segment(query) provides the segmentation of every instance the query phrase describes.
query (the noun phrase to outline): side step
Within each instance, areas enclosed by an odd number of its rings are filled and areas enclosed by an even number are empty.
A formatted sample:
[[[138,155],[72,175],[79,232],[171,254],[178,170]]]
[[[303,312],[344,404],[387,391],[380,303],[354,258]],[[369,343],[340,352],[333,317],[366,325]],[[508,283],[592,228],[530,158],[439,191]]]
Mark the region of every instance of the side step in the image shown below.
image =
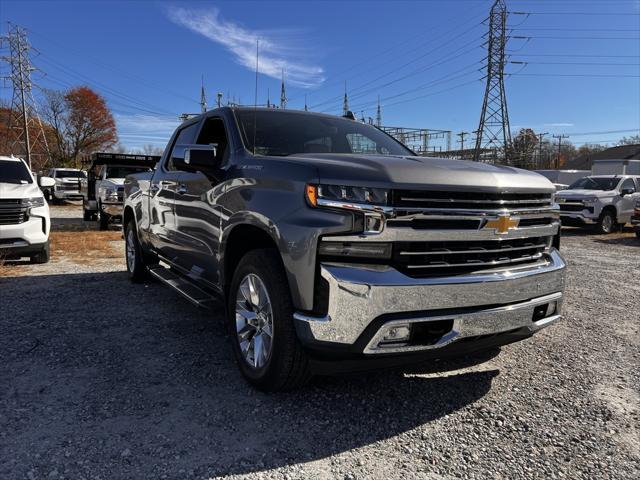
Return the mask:
[[[160,265],[156,265],[149,268],[149,273],[155,278],[172,288],[198,307],[205,308],[209,308],[216,303],[217,299],[216,297],[201,289],[192,283],[176,274],[167,268]]]

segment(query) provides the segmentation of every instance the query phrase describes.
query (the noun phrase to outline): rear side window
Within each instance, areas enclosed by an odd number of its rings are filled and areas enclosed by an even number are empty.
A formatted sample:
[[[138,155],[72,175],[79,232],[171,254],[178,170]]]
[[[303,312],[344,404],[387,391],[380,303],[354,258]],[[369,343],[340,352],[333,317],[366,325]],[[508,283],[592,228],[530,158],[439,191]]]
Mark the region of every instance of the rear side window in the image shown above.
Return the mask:
[[[172,171],[176,170],[175,166],[174,166],[172,161],[174,150],[177,145],[193,144],[200,123],[195,123],[181,129],[178,133],[170,151],[165,165],[166,169]]]

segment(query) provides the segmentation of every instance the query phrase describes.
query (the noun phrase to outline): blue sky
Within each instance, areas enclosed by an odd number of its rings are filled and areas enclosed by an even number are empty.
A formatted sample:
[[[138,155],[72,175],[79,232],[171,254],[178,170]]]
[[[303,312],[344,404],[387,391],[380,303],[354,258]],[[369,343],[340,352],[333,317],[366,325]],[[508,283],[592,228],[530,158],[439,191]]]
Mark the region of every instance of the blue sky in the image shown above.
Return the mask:
[[[5,34],[8,20],[26,28],[32,45],[41,53],[31,60],[45,75],[33,76],[41,87],[61,89],[74,85],[89,85],[106,97],[117,119],[121,144],[133,149],[149,144],[163,146],[177,123],[179,113],[197,111],[202,76],[210,105],[214,104],[216,91],[251,105],[254,97],[255,37],[261,38],[259,103],[265,103],[269,90],[271,102],[279,98],[281,71],[284,67],[290,108],[302,108],[306,97],[313,110],[340,113],[345,80],[354,112],[374,117],[377,95],[381,96],[383,125],[471,131],[477,128],[484,89],[481,66],[486,53],[482,45],[487,27],[481,23],[493,2],[489,0],[428,0],[409,2],[324,1],[320,2],[250,2],[64,1],[1,0],[0,5],[0,28]],[[508,47],[511,62],[528,62],[508,65],[506,85],[512,130],[528,126],[539,132],[577,134],[569,139],[574,143],[614,141],[633,132],[579,135],[583,133],[640,129],[640,0],[506,0],[510,12],[531,12],[531,16],[510,14],[509,25],[514,28]],[[1,90],[3,101],[10,99],[10,89]]]

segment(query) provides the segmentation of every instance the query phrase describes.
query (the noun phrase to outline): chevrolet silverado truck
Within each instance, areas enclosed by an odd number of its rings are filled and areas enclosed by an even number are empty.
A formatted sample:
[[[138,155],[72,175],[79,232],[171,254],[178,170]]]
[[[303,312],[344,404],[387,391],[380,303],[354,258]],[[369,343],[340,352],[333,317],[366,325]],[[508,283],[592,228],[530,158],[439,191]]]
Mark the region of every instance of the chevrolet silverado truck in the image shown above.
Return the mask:
[[[519,169],[465,161],[420,157],[378,128],[345,118],[316,113],[258,108],[221,107],[184,122],[173,135],[154,172],[127,176],[123,220],[126,266],[132,281],[142,281],[148,274],[171,287],[197,305],[206,306],[220,298],[225,299],[227,328],[239,370],[253,386],[268,391],[292,389],[312,375],[401,365],[439,358],[464,355],[528,338],[561,318],[566,265],[559,251],[560,222],[552,184],[540,175]]]
[[[14,157],[0,156],[0,260],[28,257],[32,263],[48,263],[50,256],[49,240],[50,224],[49,207],[37,182],[27,165],[22,159]],[[41,188],[51,188],[55,182],[52,178],[43,176],[38,180]]]
[[[48,177],[53,178],[55,182],[54,186],[49,189],[43,189],[44,194],[47,201],[81,200],[83,197],[80,191],[81,180],[86,178],[86,173],[79,169],[67,168],[53,168],[48,170]]]
[[[98,217],[100,230],[107,230],[111,221],[122,219],[124,182],[126,176],[134,173],[149,172],[158,161],[158,156],[109,153],[98,152],[91,155],[89,165],[87,178],[81,179],[80,188],[83,200],[83,217],[85,221],[93,220]]]
[[[604,234],[612,233],[620,227],[630,222],[636,200],[640,198],[640,176],[620,175],[599,175],[585,177],[575,182],[566,189],[557,193],[555,198],[560,207],[560,212],[562,224],[568,226],[586,227],[590,226],[595,227],[598,232]]]

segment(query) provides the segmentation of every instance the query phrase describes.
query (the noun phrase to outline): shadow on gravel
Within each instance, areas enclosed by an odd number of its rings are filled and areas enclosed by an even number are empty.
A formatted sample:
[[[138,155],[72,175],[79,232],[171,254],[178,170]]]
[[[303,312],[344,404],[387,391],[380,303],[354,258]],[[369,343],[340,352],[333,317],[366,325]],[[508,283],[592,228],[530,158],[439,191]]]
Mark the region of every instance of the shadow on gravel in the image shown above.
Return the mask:
[[[239,375],[220,322],[221,312],[199,311],[160,284],[130,284],[124,272],[104,273],[0,278],[0,349],[3,367],[0,371],[0,411],[0,432],[12,432],[10,437],[0,434],[0,478],[45,477],[54,469],[68,478],[197,478],[236,473],[250,473],[324,458],[390,438],[473,404],[488,392],[497,371],[476,371],[431,378],[407,376],[395,371],[353,376],[319,378],[301,391],[268,396],[251,389]]]
[[[634,235],[635,236],[623,236],[601,237],[593,239],[595,243],[603,244],[608,245],[612,245],[631,246],[640,247],[640,239]]]

